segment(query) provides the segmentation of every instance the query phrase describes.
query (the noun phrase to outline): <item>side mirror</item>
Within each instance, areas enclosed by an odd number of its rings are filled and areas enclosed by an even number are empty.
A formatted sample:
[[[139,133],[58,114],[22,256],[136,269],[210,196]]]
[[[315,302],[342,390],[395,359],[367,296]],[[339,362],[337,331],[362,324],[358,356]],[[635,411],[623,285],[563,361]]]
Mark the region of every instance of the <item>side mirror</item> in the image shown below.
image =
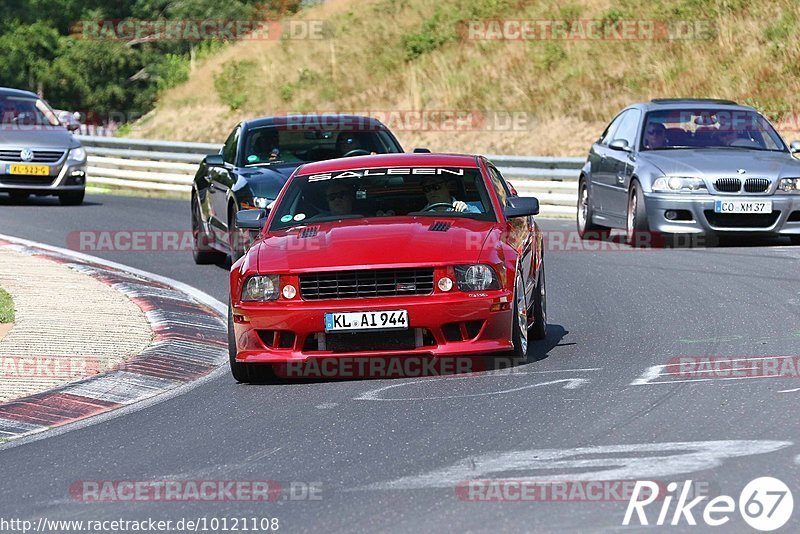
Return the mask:
[[[238,211],[235,217],[235,224],[237,228],[251,230],[261,230],[266,222],[267,214],[267,210],[263,209],[249,209]]]
[[[423,148],[419,147],[413,149],[413,153],[431,153],[431,150],[427,148]]]
[[[613,150],[629,152],[632,151],[626,139],[615,139],[609,144],[609,148],[613,149]]]
[[[224,165],[223,155],[213,154],[215,155],[209,155],[205,157],[205,162],[208,167],[218,167]]]
[[[800,141],[796,140],[791,142],[790,147],[790,152],[793,154],[800,152]]]
[[[504,211],[506,218],[526,217],[538,214],[540,210],[538,198],[532,197],[513,197],[508,199],[509,204]]]

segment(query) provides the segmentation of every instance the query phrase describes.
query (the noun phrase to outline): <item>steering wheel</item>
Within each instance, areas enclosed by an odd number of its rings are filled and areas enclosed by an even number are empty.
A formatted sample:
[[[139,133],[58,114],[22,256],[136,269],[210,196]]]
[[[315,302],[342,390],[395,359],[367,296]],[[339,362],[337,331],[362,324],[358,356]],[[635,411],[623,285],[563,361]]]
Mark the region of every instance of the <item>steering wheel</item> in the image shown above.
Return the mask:
[[[362,149],[353,149],[344,154],[342,157],[348,157],[362,155],[370,155],[370,152],[366,150]]]
[[[425,212],[434,210],[435,208],[442,207],[447,207],[452,209],[453,207],[451,203],[443,202],[438,202],[440,203],[436,203],[432,204],[423,210],[421,210]]]

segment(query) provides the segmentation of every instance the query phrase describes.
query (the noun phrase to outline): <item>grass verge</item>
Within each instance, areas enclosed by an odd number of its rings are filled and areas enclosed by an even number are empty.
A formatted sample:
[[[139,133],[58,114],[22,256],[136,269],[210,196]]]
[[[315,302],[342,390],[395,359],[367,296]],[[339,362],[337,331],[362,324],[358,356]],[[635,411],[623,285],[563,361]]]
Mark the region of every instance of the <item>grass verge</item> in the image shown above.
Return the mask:
[[[9,294],[0,287],[0,323],[13,323],[15,318],[15,312],[13,300]]]

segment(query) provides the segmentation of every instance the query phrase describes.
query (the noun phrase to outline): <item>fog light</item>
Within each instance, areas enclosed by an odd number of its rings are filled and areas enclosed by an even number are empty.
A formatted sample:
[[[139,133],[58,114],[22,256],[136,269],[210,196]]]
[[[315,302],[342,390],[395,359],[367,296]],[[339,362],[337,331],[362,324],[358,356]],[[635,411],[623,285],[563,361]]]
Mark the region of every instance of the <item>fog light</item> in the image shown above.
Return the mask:
[[[451,290],[453,286],[453,282],[450,278],[446,277],[442,277],[444,278],[439,279],[438,284],[439,289],[444,292],[447,292]]]
[[[665,213],[665,218],[669,220],[673,220],[677,219],[678,213],[674,210],[667,210]]]
[[[296,288],[292,285],[287,285],[283,287],[282,293],[285,299],[292,299],[296,296],[297,292]]]

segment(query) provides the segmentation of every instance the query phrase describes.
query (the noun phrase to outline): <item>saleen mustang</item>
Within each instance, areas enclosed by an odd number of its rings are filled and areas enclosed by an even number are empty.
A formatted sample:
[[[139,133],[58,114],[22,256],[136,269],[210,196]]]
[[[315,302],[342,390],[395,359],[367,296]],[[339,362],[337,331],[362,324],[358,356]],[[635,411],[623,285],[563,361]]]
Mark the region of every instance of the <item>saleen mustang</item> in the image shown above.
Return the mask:
[[[480,156],[420,154],[376,155],[312,163],[299,167],[283,188],[271,210],[256,209],[239,211],[235,221],[239,228],[262,229],[257,241],[232,267],[230,280],[229,343],[231,371],[237,381],[246,382],[277,364],[309,361],[316,358],[418,356],[434,357],[508,352],[521,361],[527,356],[528,339],[543,339],[546,328],[546,295],[542,235],[532,216],[539,212],[538,199],[518,197],[491,162]]]
[[[672,242],[679,236],[703,235],[713,238],[726,235],[757,234],[789,237],[792,243],[800,244],[800,164],[793,154],[800,151],[800,141],[787,146],[766,118],[751,107],[720,100],[658,99],[648,103],[631,105],[618,114],[591,148],[579,180],[578,231],[583,236],[605,237],[611,228],[625,229],[630,243],[644,245],[651,232],[657,232]]]

